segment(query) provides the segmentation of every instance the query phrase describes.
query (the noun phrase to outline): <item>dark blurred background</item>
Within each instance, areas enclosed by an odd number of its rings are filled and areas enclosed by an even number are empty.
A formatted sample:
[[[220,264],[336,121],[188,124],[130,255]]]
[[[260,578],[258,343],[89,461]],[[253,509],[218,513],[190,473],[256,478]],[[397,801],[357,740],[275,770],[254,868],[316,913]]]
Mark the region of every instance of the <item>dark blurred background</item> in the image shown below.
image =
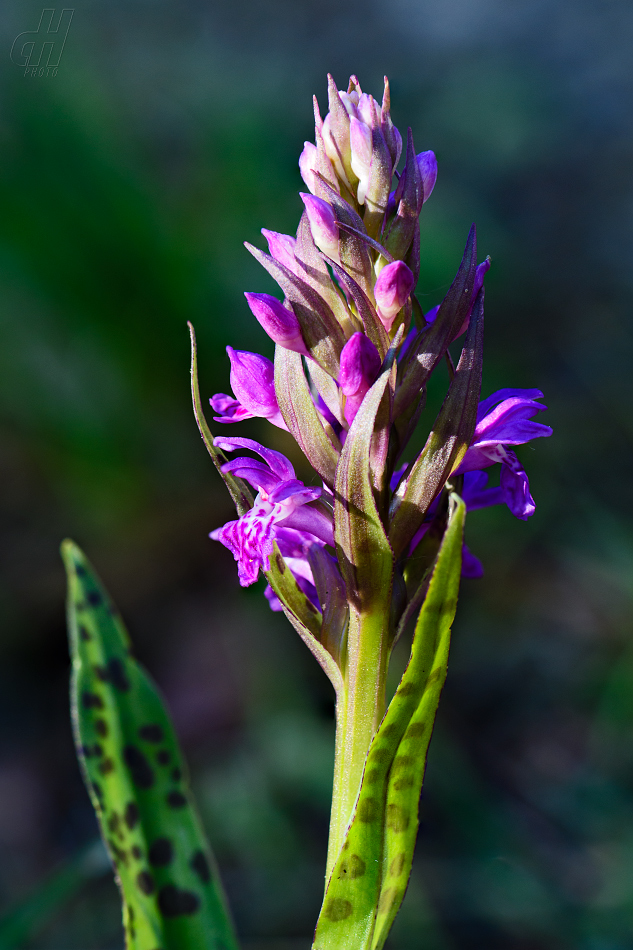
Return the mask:
[[[118,896],[94,842],[97,828],[74,758],[67,706],[68,664],[59,542],[69,535],[85,548],[126,618],[137,652],[165,692],[192,769],[195,790],[247,950],[307,950],[321,898],[332,762],[333,708],[328,683],[283,617],[269,613],[260,587],[240,591],[232,557],[206,534],[232,516],[229,501],[198,436],[190,408],[187,319],[198,329],[203,396],[228,389],[227,344],[272,354],[241,293],[273,288],[241,243],[261,243],[260,227],[293,233],[301,211],[297,155],[313,133],[310,96],[315,91],[325,112],[327,70],[343,88],[352,71],[375,96],[389,74],[396,125],[413,127],[417,150],[434,148],[440,163],[438,185],[424,211],[421,292],[429,308],[440,300],[455,272],[471,220],[478,223],[480,255],[490,254],[484,394],[508,385],[543,389],[555,435],[521,450],[538,508],[527,524],[516,521],[504,507],[472,515],[467,540],[486,566],[485,578],[463,584],[449,675],[430,752],[414,875],[390,942],[390,950],[618,950],[633,947],[633,574],[631,308],[633,241],[633,7],[628,0],[393,0],[386,2],[245,0],[240,3],[78,0],[57,76],[31,77],[8,58],[16,34],[36,29],[42,8],[29,0],[5,0],[0,10],[0,902],[23,925],[2,944],[38,950],[114,950],[122,947]],[[251,422],[240,431],[293,454],[285,433]]]

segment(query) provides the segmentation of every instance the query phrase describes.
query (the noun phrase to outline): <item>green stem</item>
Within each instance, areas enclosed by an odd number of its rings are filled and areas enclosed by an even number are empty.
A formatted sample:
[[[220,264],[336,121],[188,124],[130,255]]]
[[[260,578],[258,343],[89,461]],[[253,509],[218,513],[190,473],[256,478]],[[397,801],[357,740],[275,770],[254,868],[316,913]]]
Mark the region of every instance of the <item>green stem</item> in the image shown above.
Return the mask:
[[[387,640],[389,619],[381,608],[370,613],[351,610],[348,634],[348,664],[345,677],[345,686],[337,701],[334,779],[326,875],[327,880],[342,846],[359,790],[368,750],[385,710],[385,689],[388,658]]]

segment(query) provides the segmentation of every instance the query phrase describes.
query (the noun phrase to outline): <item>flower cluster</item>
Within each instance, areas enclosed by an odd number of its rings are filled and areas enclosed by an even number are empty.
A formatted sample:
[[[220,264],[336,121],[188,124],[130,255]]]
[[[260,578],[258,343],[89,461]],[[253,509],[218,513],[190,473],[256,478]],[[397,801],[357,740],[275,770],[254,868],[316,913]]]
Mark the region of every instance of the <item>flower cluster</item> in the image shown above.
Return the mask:
[[[308,192],[301,193],[304,210],[295,236],[263,230],[269,253],[246,246],[279,285],[284,300],[264,293],[245,293],[251,311],[276,346],[275,365],[260,355],[228,348],[233,396],[218,394],[211,399],[216,421],[229,424],[257,416],[291,432],[322,482],[322,488],[303,485],[287,458],[247,439],[217,437],[217,449],[250,451],[260,458],[241,456],[222,464],[222,471],[257,490],[251,509],[211,534],[235,555],[241,585],[252,585],[262,570],[270,576],[274,554],[291,574],[308,607],[327,615],[333,585],[351,610],[379,595],[371,589],[372,545],[354,549],[351,526],[356,509],[378,522],[393,556],[388,598],[404,590],[389,622],[397,624],[422,580],[410,562],[433,559],[446,521],[448,490],[460,492],[469,510],[505,503],[516,518],[525,519],[536,511],[527,476],[513,448],[552,433],[549,427],[532,419],[545,408],[539,390],[503,389],[480,401],[482,355],[484,278],[491,261],[477,263],[475,232],[472,228],[460,267],[444,301],[424,315],[415,295],[420,266],[420,214],[438,178],[434,152],[416,152],[409,129],[402,171],[397,171],[404,141],[391,119],[388,81],[380,104],[352,77],[346,92],[339,91],[329,76],[329,110],[323,120],[315,99],[315,142],[306,142],[298,164]],[[419,458],[402,462],[422,412],[428,379],[440,362],[447,359],[452,378],[445,402]],[[272,608],[298,614],[278,586],[266,590]],[[465,547],[462,573],[476,577],[483,571],[478,560]],[[465,334],[462,353],[454,370],[448,347]],[[488,487],[488,469],[500,465],[499,486]]]

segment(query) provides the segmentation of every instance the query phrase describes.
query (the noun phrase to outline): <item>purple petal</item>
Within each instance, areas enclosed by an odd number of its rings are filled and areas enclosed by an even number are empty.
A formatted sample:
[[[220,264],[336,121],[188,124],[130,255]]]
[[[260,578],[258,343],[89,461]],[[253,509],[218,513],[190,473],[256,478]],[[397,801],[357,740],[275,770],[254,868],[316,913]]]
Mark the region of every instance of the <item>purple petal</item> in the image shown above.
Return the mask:
[[[214,411],[221,414],[213,417],[214,421],[222,423],[232,423],[241,421],[250,418],[254,416],[234,398],[225,394],[216,394],[210,398],[210,403]]]
[[[281,602],[275,593],[270,585],[267,585],[264,592],[264,595],[268,601],[270,609],[275,612],[281,612],[283,609]]]
[[[310,547],[315,544],[320,544],[320,541],[316,541],[312,533],[289,527],[284,524],[279,526],[276,535],[276,541],[284,558],[295,557],[306,557]]]
[[[476,446],[471,445],[454,474],[457,475],[487,468],[501,460],[493,449],[484,450]]]
[[[484,570],[482,563],[469,549],[465,543],[462,547],[462,567],[461,576],[467,578],[471,578],[475,579],[483,576]]]
[[[277,451],[268,449],[252,439],[236,437],[227,438],[219,436],[214,439],[214,445],[225,451],[233,451],[240,448],[254,452],[261,456],[270,467],[271,471],[282,480],[295,479],[295,471],[289,460],[283,455]]]
[[[486,487],[489,476],[485,471],[476,470],[467,472],[464,477],[462,496],[468,511],[472,511],[499,504],[505,503],[505,495],[501,487]]]
[[[545,396],[540,390],[532,389],[503,388],[497,391],[479,403],[477,418],[478,422],[496,405],[506,399],[517,397],[529,400],[541,399]]]
[[[434,152],[429,150],[418,154],[416,158],[419,170],[423,188],[423,202],[427,201],[431,194],[435,185],[437,177],[437,161]]]
[[[506,462],[501,466],[501,487],[504,493],[505,501],[511,512],[519,519],[525,520],[535,512],[536,506],[530,492],[528,477],[513,451],[506,451]]]
[[[504,400],[479,421],[475,430],[473,443],[482,447],[495,444],[514,445],[523,444],[535,438],[551,436],[552,432],[551,427],[540,423],[529,421],[536,413],[545,410],[547,407],[538,402],[520,397],[513,397]]]
[[[283,527],[291,527],[303,531],[308,532],[330,546],[334,546],[334,541],[332,520],[322,510],[305,505],[298,508],[287,518],[283,522]]]
[[[436,319],[440,306],[439,304],[438,304],[426,313],[424,316],[426,323],[428,324],[432,323]]]
[[[408,463],[405,462],[394,471],[390,479],[390,491],[395,492],[402,477],[408,466]]]
[[[229,472],[238,477],[246,480],[254,487],[258,489],[263,489],[266,493],[270,493],[279,483],[279,477],[271,472],[270,468],[262,462],[248,458],[236,458],[222,465],[222,472]]]
[[[270,494],[268,499],[271,504],[278,504],[292,498],[294,506],[300,506],[312,501],[316,501],[321,496],[322,488],[314,486],[315,487],[306,486],[299,480],[293,479],[291,480],[278,483]]]
[[[284,559],[296,580],[299,587],[317,609],[321,611],[321,606],[318,597],[314,582],[312,571],[308,562],[305,558],[294,558],[290,557]]]
[[[415,549],[422,539],[427,532],[430,526],[430,520],[423,523],[414,535],[410,543],[408,552],[410,557]]]
[[[278,406],[274,385],[274,368],[272,362],[258,354],[245,351],[237,351],[228,345],[227,350],[231,363],[230,381],[232,389],[240,404],[253,416],[265,418],[280,428],[286,428]]]

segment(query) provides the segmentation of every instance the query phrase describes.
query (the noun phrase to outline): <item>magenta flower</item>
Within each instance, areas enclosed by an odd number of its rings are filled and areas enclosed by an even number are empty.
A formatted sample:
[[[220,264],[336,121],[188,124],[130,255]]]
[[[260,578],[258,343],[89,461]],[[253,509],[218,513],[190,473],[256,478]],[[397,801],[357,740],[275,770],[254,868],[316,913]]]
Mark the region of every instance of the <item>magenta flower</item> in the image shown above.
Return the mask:
[[[530,493],[528,477],[516,455],[508,446],[524,444],[535,438],[550,436],[553,430],[548,426],[531,420],[533,415],[548,408],[535,400],[544,398],[541,391],[534,389],[502,389],[480,402],[477,417],[477,423],[473,439],[462,461],[457,469],[456,474],[472,472],[486,468],[496,463],[501,462],[500,489],[503,493],[503,499],[515,516],[525,520],[534,513],[536,506]]]
[[[301,555],[305,556],[306,544],[334,544],[332,523],[323,510],[309,507],[310,502],[317,501],[323,490],[317,487],[307,487],[297,479],[292,465],[282,454],[269,449],[248,438],[215,438],[215,446],[229,452],[241,448],[257,453],[265,461],[244,457],[234,459],[223,465],[222,470],[247,481],[258,490],[253,507],[237,520],[229,522],[209,535],[212,539],[217,540],[230,550],[238,564],[238,575],[241,586],[249,586],[257,580],[260,568],[267,571],[268,561],[280,529],[292,528],[298,533],[290,538],[296,545],[300,542]],[[280,537],[287,548],[290,537],[286,534]]]
[[[253,293],[245,292],[245,296],[252,312],[270,338],[281,346],[307,356],[308,352],[303,339],[298,321],[293,311],[282,305],[278,299],[266,293]]]
[[[341,353],[339,383],[342,392],[347,397],[344,412],[345,418],[350,425],[353,421],[367,392],[377,377],[380,370],[381,362],[380,357],[373,343],[361,332],[355,332],[345,345]]]
[[[225,394],[215,394],[210,401],[213,409],[221,415],[213,417],[216,422],[231,423],[254,417],[263,417],[281,429],[287,429],[278,405],[274,385],[274,368],[272,363],[264,357],[247,351],[237,351],[228,345],[227,350],[231,363],[230,382],[236,398],[232,399]]]

